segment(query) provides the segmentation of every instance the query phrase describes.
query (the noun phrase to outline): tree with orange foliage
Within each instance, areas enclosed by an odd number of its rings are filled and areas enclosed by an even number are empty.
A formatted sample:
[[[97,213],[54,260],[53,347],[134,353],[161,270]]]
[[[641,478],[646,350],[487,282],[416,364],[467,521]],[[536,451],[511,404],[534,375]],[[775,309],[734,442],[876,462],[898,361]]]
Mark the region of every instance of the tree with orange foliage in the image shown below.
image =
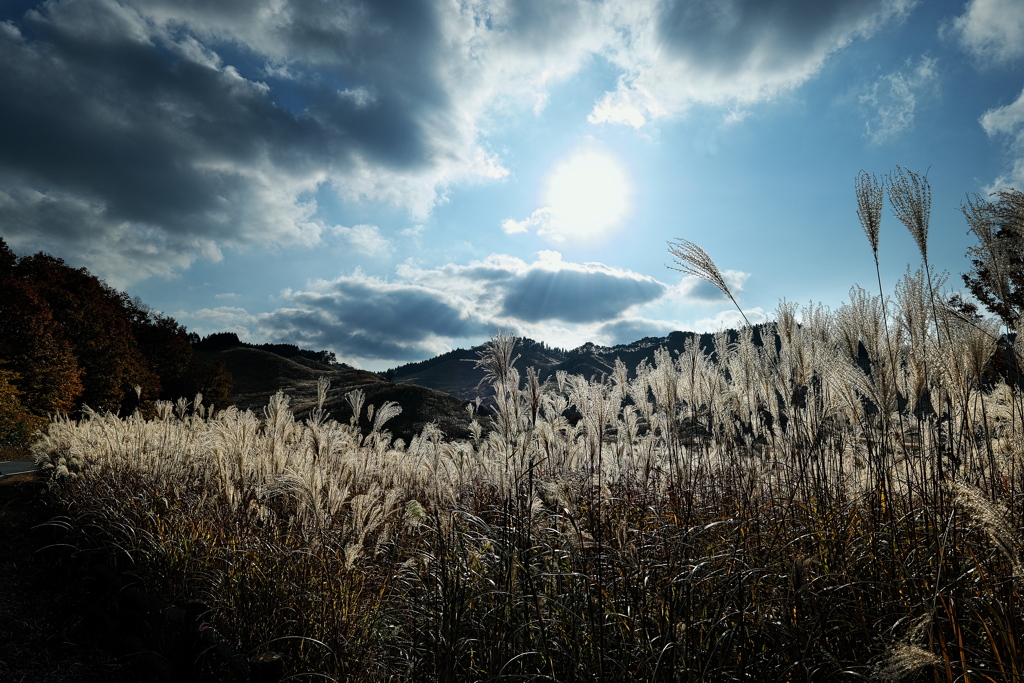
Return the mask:
[[[44,253],[18,258],[0,237],[0,379],[0,442],[24,442],[31,432],[44,425],[51,414],[73,412],[85,405],[99,411],[129,412],[150,407],[157,399],[192,398],[201,391],[205,404],[226,407],[231,404],[231,378],[224,368],[208,365],[197,354],[184,327],[102,282],[83,268],[72,268],[59,259]]]
[[[109,287],[83,268],[75,269],[68,266],[60,259],[43,253],[20,258],[14,271],[22,278],[31,282],[49,307],[64,339],[68,342],[84,374],[81,402],[97,410],[120,411],[134,394],[134,386],[142,386],[144,398],[158,398],[160,383],[141,353],[134,337],[131,323],[124,306],[125,296]]]
[[[31,281],[21,277],[14,267],[17,263],[7,245],[0,238],[0,290],[5,294],[0,299],[0,371],[3,375],[0,385],[0,441],[23,441],[32,431],[45,423],[49,415],[72,411],[83,390],[81,372],[71,346],[63,336],[59,325],[54,321],[50,307]]]

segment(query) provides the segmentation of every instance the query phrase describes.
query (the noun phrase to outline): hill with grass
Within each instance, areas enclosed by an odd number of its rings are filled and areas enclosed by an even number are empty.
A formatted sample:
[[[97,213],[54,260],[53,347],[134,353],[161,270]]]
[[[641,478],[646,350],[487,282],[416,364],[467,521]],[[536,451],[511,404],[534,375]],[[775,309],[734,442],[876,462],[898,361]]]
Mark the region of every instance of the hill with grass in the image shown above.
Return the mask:
[[[259,414],[279,389],[289,397],[291,408],[298,420],[306,419],[317,405],[317,382],[322,376],[331,383],[324,406],[331,418],[346,424],[352,416],[352,408],[345,397],[348,392],[361,391],[365,397],[365,405],[378,408],[388,401],[398,402],[403,411],[384,426],[396,436],[408,441],[428,423],[435,423],[448,438],[462,438],[468,436],[469,415],[466,401],[427,387],[388,382],[375,373],[357,369],[341,364],[324,364],[299,355],[285,357],[277,353],[248,345],[214,351],[201,350],[200,354],[210,362],[222,363],[234,381],[233,397],[236,406],[243,410],[250,409]],[[370,424],[364,409],[361,424],[365,432],[369,430]]]
[[[589,343],[572,350],[560,349],[526,338],[517,341],[515,353],[520,357],[513,365],[523,377],[529,367],[537,368],[541,381],[553,379],[559,371],[593,380],[612,374],[617,360],[621,360],[631,378],[642,361],[652,362],[657,349],[666,347],[674,356],[684,349],[690,339],[709,352],[713,352],[713,334],[676,331],[664,337],[647,337],[628,344],[605,346]],[[489,384],[484,381],[484,371],[474,365],[485,347],[481,345],[470,349],[457,349],[430,359],[401,366],[389,372],[395,382],[431,388],[467,400],[489,396],[492,390]]]

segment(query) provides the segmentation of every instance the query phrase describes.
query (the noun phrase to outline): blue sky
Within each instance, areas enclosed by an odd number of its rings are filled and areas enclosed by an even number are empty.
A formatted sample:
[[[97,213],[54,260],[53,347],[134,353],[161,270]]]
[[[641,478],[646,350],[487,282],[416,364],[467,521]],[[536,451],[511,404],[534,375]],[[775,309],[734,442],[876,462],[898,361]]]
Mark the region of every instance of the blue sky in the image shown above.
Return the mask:
[[[335,351],[340,360],[375,371],[481,342],[502,328],[559,346],[621,343],[678,329],[704,331],[734,324],[739,315],[715,289],[668,269],[667,241],[683,237],[710,252],[751,321],[769,319],[780,299],[838,307],[854,284],[876,288],[872,253],[855,214],[854,180],[860,169],[883,176],[899,165],[928,175],[933,193],[929,257],[957,286],[971,240],[958,207],[967,194],[1024,186],[1024,4],[1018,0],[736,0],[364,1],[51,0],[0,4],[0,234],[18,254],[44,250],[85,268],[201,334],[229,330],[252,342],[285,342]],[[915,243],[886,209],[879,251],[887,290],[919,258]]]

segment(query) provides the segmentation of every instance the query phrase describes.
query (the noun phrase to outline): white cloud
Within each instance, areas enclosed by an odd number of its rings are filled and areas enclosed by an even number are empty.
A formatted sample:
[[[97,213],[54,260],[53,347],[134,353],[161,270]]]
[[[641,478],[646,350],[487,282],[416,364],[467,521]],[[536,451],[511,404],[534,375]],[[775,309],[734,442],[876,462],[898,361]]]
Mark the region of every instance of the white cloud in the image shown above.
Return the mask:
[[[723,0],[707,3],[672,0],[423,3],[418,1],[309,3],[148,0],[50,0],[0,29],[0,146],[5,150],[0,170],[0,218],[9,242],[44,249],[56,244],[111,282],[123,283],[187,269],[196,259],[218,258],[222,250],[281,244],[316,246],[329,226],[313,196],[332,188],[344,202],[389,202],[421,221],[454,185],[503,179],[509,173],[488,143],[488,134],[505,113],[544,108],[550,90],[598,58],[619,73],[618,87],[597,99],[590,120],[641,126],[658,117],[682,113],[695,102],[726,106],[732,112],[807,82],[833,52],[907,12],[910,0]],[[362,253],[383,254],[383,236],[357,226],[347,236]],[[506,229],[532,228],[558,235],[547,214],[508,223]]]
[[[588,117],[589,122],[595,124],[607,123],[625,125],[639,130],[653,120],[668,115],[670,110],[660,102],[658,97],[643,86],[634,82],[628,84],[625,79],[620,79],[617,90],[606,92],[596,104]],[[676,108],[682,110],[685,106]]]
[[[1010,147],[1017,156],[1011,171],[995,180],[988,190],[993,191],[1009,187],[1024,188],[1024,90],[1016,100],[1008,105],[988,110],[982,116],[979,121],[984,131],[990,138],[1003,137],[1010,139]]]
[[[964,50],[983,63],[1007,63],[1024,56],[1024,4],[1017,0],[970,0],[964,14],[954,20],[953,27],[959,38],[960,45]]]
[[[355,252],[368,256],[387,256],[393,249],[392,244],[383,236],[377,226],[368,224],[360,224],[352,227],[337,225],[332,228],[331,232],[345,239]]]
[[[865,135],[874,145],[889,142],[913,128],[920,97],[934,92],[937,88],[938,76],[935,59],[924,55],[915,66],[908,61],[905,69],[892,72],[879,78],[868,91],[860,96],[859,101],[866,113],[866,128]]]
[[[579,238],[584,230],[576,224],[565,220],[557,209],[545,206],[536,210],[528,217],[520,221],[509,218],[502,222],[502,230],[507,234],[521,234],[533,231],[539,236],[544,237],[555,243],[561,243],[566,241],[569,234]],[[588,238],[592,239],[597,236],[596,234]]]
[[[618,28],[615,41],[606,48],[606,57],[623,72],[616,89],[602,96],[589,117],[592,122],[620,123],[638,128],[657,118],[684,112],[695,102],[730,107],[767,100],[799,86],[817,74],[828,57],[858,38],[870,35],[883,24],[904,18],[915,3],[910,0],[872,0],[856,3],[839,0],[801,0],[693,2],[686,0],[622,0],[606,3],[610,23]]]
[[[220,332],[233,332],[238,335],[240,339],[254,343],[259,343],[267,340],[264,332],[260,328],[260,319],[243,308],[224,306],[212,308],[204,308],[194,311],[178,311],[172,316],[181,322],[187,322],[189,330],[203,336]]]
[[[736,329],[744,326],[745,322],[737,309],[728,309],[720,312],[712,318],[705,318],[694,321],[692,329],[697,332],[712,332],[727,329]],[[748,321],[754,325],[765,322],[768,318],[762,307],[742,310]]]
[[[990,137],[998,135],[1019,135],[1024,127],[1024,90],[1012,104],[988,110],[980,119],[980,123],[985,131]]]
[[[503,221],[501,226],[503,231],[507,234],[522,234],[534,229],[540,232],[546,232],[551,223],[552,218],[550,208],[545,207],[536,210],[528,217],[520,221],[510,218]]]
[[[399,234],[406,237],[413,238],[417,238],[421,237],[427,227],[422,224],[416,224],[401,230]]]
[[[719,304],[729,299],[718,288],[700,277],[686,274],[672,291],[670,297],[681,305],[702,304]],[[725,270],[720,272],[733,297],[738,299],[743,292],[745,284],[751,274],[742,271],[732,270]]]

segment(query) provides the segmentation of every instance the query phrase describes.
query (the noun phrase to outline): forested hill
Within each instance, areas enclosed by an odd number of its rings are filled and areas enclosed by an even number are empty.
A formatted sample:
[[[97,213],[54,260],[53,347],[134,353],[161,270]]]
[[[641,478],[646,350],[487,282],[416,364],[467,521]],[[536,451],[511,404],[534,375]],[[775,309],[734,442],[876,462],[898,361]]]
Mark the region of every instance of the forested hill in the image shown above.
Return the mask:
[[[448,437],[467,437],[469,420],[465,402],[425,387],[390,383],[374,373],[358,370],[336,362],[333,352],[305,350],[290,344],[247,344],[228,331],[201,339],[170,318],[104,283],[83,268],[73,268],[47,253],[17,257],[0,237],[0,388],[0,446],[24,446],[55,414],[81,415],[86,407],[101,412],[152,414],[155,401],[184,399],[191,402],[201,392],[204,405],[223,409],[233,404],[258,412],[279,389],[288,394],[297,417],[302,420],[316,404],[318,378],[325,377],[332,382],[325,407],[335,419],[347,422],[352,413],[346,394],[358,390],[364,396],[363,427],[369,429],[366,408],[396,401],[404,410],[385,426],[389,431],[408,440],[431,421]]]
[[[172,318],[153,311],[144,304],[105,284],[85,269],[68,266],[62,260],[43,253],[18,258],[0,238],[0,362],[0,445],[24,443],[55,414],[76,414],[86,406],[94,410],[129,413],[139,407],[145,411],[157,400],[173,400],[202,393],[206,403],[224,407],[231,403],[231,378],[223,368],[205,361],[192,348],[193,337]]]
[[[309,351],[285,344],[250,344],[239,342],[233,333],[219,333],[205,338],[195,345],[203,359],[224,366],[234,379],[234,400],[239,409],[251,409],[258,414],[277,390],[283,391],[289,398],[289,406],[299,421],[309,416],[317,401],[317,382],[322,376],[331,383],[324,406],[331,418],[347,424],[352,416],[352,407],[346,396],[349,392],[362,392],[365,401],[360,422],[363,431],[369,431],[371,422],[366,411],[369,406],[379,408],[387,401],[397,402],[403,411],[384,426],[394,435],[408,441],[422,430],[427,423],[434,423],[447,438],[468,438],[470,420],[465,401],[432,388],[389,382],[375,373],[354,368],[342,363],[333,362],[334,353]],[[316,358],[332,360],[327,364]]]
[[[254,344],[241,341],[236,333],[230,332],[213,333],[193,343],[198,351],[220,351],[238,348],[246,348],[264,351],[286,358],[294,359],[300,358],[324,365],[330,366],[351,367],[337,362],[335,353],[327,350],[315,351],[301,348],[294,344],[274,343]]]

